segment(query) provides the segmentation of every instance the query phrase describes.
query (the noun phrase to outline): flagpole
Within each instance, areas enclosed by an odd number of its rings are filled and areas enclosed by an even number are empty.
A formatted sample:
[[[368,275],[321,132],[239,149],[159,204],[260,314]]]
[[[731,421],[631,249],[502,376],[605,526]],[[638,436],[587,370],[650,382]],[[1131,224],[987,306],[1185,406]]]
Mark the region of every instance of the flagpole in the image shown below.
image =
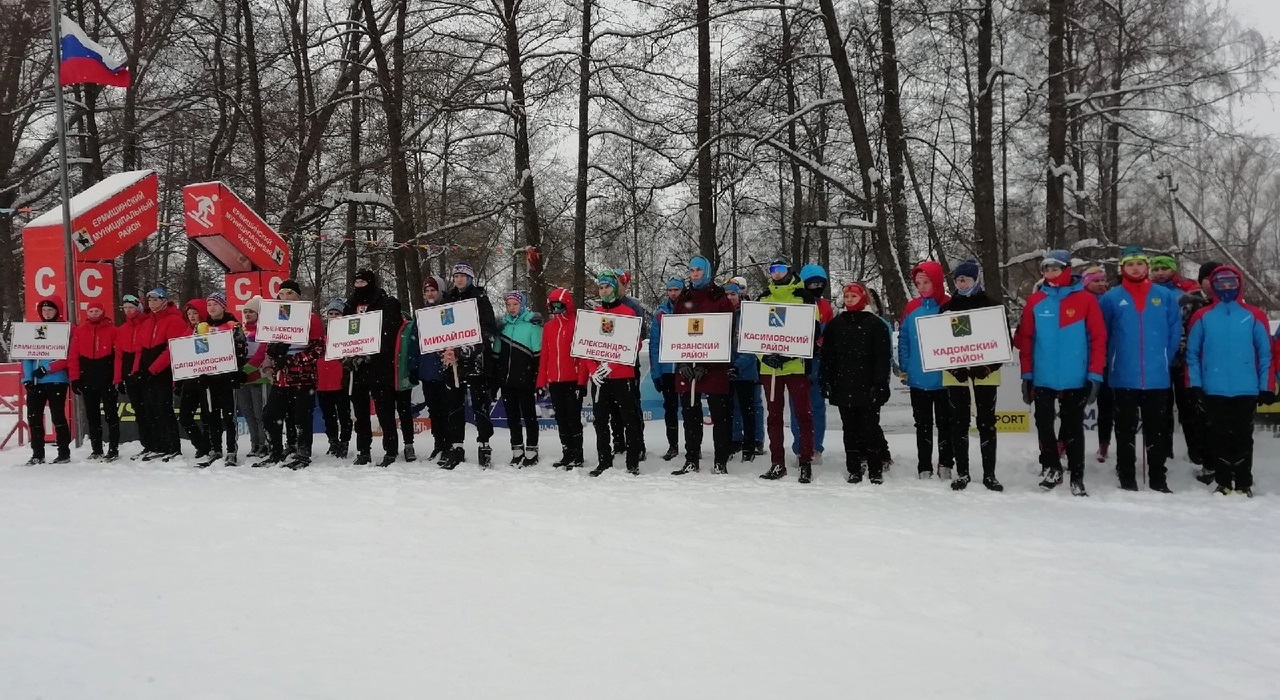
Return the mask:
[[[59,160],[58,158],[61,195],[61,203],[66,256],[64,273],[66,282],[65,292],[66,316],[73,329],[77,319],[77,300],[73,258],[76,250],[72,237],[72,227],[67,156],[65,111],[61,78],[61,58],[60,13],[59,0],[50,0],[53,69]],[[74,444],[77,449],[82,446],[80,402],[75,401],[73,393],[68,392],[68,397],[73,408],[75,420]]]

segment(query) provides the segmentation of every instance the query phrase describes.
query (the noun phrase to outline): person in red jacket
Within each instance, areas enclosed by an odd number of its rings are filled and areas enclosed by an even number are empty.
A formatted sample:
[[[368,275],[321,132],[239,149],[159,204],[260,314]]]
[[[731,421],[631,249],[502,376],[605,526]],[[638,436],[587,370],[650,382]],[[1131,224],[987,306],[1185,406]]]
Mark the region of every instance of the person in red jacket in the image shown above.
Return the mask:
[[[145,413],[154,428],[154,451],[143,455],[144,462],[159,459],[168,461],[180,455],[180,438],[178,424],[173,408],[173,379],[168,342],[171,339],[192,334],[176,304],[169,301],[166,288],[158,287],[147,293],[148,313],[137,336],[141,339],[131,378],[143,387]]]
[[[106,314],[102,303],[94,301],[87,304],[86,317],[72,332],[68,360],[68,367],[72,391],[81,396],[84,402],[88,431],[92,448],[90,459],[117,460],[120,435],[117,391],[115,387],[121,383],[121,356],[116,348],[117,329]],[[104,457],[102,422],[104,417],[107,426],[108,448]]]
[[[548,320],[544,326],[536,387],[550,394],[562,448],[562,459],[551,466],[568,470],[582,467],[585,461],[583,450],[583,428],[581,414],[585,380],[582,362],[570,354],[577,318],[573,297],[569,290],[556,287],[548,296]]]
[[[590,379],[590,389],[594,395],[593,412],[597,443],[598,466],[588,474],[596,477],[613,466],[610,425],[611,420],[620,421],[624,432],[627,472],[638,476],[642,445],[638,431],[642,426],[632,394],[638,390],[638,372],[635,364],[611,363],[583,360],[583,371]],[[597,285],[601,303],[599,312],[619,316],[638,316],[636,312],[622,301],[619,294],[620,285],[615,271],[607,270],[598,275]]]
[[[145,409],[144,384],[134,379],[133,372],[142,341],[141,331],[146,327],[147,315],[143,310],[142,303],[134,294],[125,294],[122,298],[122,309],[125,315],[125,322],[117,329],[115,346],[123,381],[117,383],[116,388],[118,396],[124,396],[131,406],[142,451],[130,458],[136,460],[151,452],[155,452],[158,448],[155,442],[155,428]]]
[[[706,395],[712,421],[713,435],[713,474],[726,474],[732,447],[732,409],[729,378],[730,364],[682,363],[675,367],[675,390],[680,398],[686,446],[686,461],[682,468],[671,473],[678,475],[699,471],[704,428],[701,395]],[[734,307],[722,288],[713,282],[711,264],[706,258],[697,255],[689,263],[689,283],[673,304],[673,314],[733,313]]]
[[[327,454],[343,459],[347,458],[352,432],[352,405],[348,387],[346,369],[341,360],[329,360],[322,357],[317,362],[317,397],[330,447]],[[333,299],[326,306],[324,310],[325,321],[341,317],[346,304],[346,299]]]

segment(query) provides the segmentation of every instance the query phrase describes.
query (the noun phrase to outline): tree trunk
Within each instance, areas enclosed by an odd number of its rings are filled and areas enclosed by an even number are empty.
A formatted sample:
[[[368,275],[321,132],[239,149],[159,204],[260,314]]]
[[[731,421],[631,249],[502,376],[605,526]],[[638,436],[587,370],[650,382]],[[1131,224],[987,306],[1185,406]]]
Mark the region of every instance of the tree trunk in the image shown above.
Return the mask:
[[[878,0],[878,10],[882,49],[881,63],[883,84],[883,109],[882,118],[889,173],[889,194],[892,216],[894,253],[901,269],[906,270],[910,269],[911,250],[908,229],[908,213],[905,196],[905,180],[902,151],[906,148],[903,141],[904,131],[900,103],[900,88],[893,21],[893,0]]]
[[[790,221],[791,227],[790,256],[794,264],[800,264],[806,254],[803,248],[803,187],[800,165],[796,159],[788,158],[791,178],[791,196],[792,200]],[[781,58],[787,98],[787,115],[795,114],[799,107],[796,91],[793,65],[794,45],[787,10],[783,8],[780,12],[781,28]],[[789,152],[798,153],[796,119],[789,119],[787,125],[787,141]]]
[[[1046,191],[1046,245],[1053,249],[1063,248],[1065,241],[1065,203],[1061,177],[1058,169],[1066,164],[1067,117],[1066,108],[1066,64],[1064,44],[1067,25],[1067,10],[1068,0],[1049,0],[1048,47],[1048,116],[1049,120],[1047,150]]]
[[[996,217],[993,138],[994,84],[996,79],[991,75],[993,64],[993,0],[983,0],[978,16],[977,39],[977,74],[979,85],[975,107],[975,135],[972,151],[972,164],[975,214],[974,227],[975,244],[982,267],[986,272],[983,282],[989,297],[998,302],[1002,302],[1004,293],[1000,270],[1001,256]]]
[[[878,179],[874,177],[874,155],[854,75],[844,46],[833,0],[819,0],[827,42],[840,85],[844,108],[853,140],[862,184],[865,217],[876,224],[873,245],[883,281],[884,291],[892,310],[896,313],[905,307],[907,300],[904,271],[898,262],[887,231],[883,188]]]
[[[586,250],[589,156],[589,112],[592,15],[593,0],[583,0],[581,38],[579,62],[578,123],[578,142],[573,249],[573,296],[580,303],[585,300],[586,270]]]
[[[709,0],[697,0],[696,7],[698,75],[697,96],[697,153],[699,220],[699,253],[711,261],[713,270],[718,268],[717,240],[715,225],[712,154],[710,150],[711,132],[711,65]]]
[[[253,207],[257,213],[265,218],[268,206],[267,195],[266,147],[265,142],[267,134],[264,122],[262,98],[256,43],[255,23],[250,0],[240,0],[240,11],[244,25],[244,53],[246,61],[247,73],[250,130],[252,138],[253,170]]]
[[[521,215],[525,244],[540,253],[542,248],[540,221],[536,203],[534,180],[531,168],[531,151],[528,132],[527,111],[527,99],[524,82],[523,59],[519,43],[519,28],[516,20],[521,0],[503,0],[505,32],[505,43],[509,73],[509,84],[512,94],[511,114],[515,127],[515,145],[514,150],[516,177],[519,184],[521,199]],[[531,270],[531,303],[533,308],[544,309],[546,300],[546,284],[542,268]]]

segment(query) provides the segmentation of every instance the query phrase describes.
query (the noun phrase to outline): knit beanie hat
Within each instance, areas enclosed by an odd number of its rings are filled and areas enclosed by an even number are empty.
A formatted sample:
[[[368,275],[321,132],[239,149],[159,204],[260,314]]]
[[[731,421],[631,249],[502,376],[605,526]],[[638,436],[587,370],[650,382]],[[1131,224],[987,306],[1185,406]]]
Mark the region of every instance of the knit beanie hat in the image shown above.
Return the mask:
[[[977,260],[973,258],[968,258],[953,268],[951,275],[953,280],[959,277],[967,277],[975,280],[978,280],[981,273],[979,264]]]
[[[1106,279],[1106,272],[1104,268],[1095,264],[1086,269],[1082,276],[1082,282],[1086,287],[1094,282],[1101,281]]]
[[[221,292],[214,292],[206,296],[206,302],[214,302],[220,305],[225,309],[227,305],[225,294]]]
[[[255,313],[259,313],[262,300],[261,295],[255,295],[246,302],[243,307],[243,310],[251,311]]]
[[[1175,257],[1166,253],[1162,253],[1151,257],[1150,262],[1151,269],[1166,269],[1175,271],[1179,268]]]
[[[1046,266],[1055,264],[1060,266],[1066,268],[1071,266],[1071,256],[1069,252],[1065,250],[1050,250],[1045,253],[1040,265],[1040,269],[1044,269]]]
[[[326,305],[322,312],[326,314],[331,311],[335,311],[342,315],[346,305],[346,300],[341,298],[332,298]]]
[[[1127,246],[1122,251],[1119,260],[1119,264],[1122,268],[1125,263],[1132,261],[1142,261],[1150,264],[1151,260],[1144,249],[1139,246]]]
[[[1199,269],[1198,274],[1197,281],[1203,283],[1203,281],[1211,276],[1213,272],[1222,267],[1222,263],[1214,261],[1210,261],[1202,264]]]
[[[291,290],[300,295],[301,295],[301,286],[295,279],[287,279],[281,283],[280,288],[281,291],[286,290]]]

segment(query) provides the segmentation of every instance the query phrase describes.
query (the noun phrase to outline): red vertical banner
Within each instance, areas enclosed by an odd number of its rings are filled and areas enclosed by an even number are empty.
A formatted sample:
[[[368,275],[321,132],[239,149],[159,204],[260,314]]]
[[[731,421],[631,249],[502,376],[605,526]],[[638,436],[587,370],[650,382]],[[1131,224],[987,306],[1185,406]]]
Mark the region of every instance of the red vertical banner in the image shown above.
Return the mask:
[[[65,301],[67,288],[65,276],[65,265],[68,252],[60,229],[40,228],[26,228],[23,232],[23,253],[26,318],[33,321],[38,320],[36,308],[41,299],[56,295],[62,297]]]
[[[273,299],[277,297],[281,284],[287,277],[287,272],[253,272],[228,274],[224,276],[225,287],[229,305],[233,313],[239,316],[244,306],[253,296],[257,295],[267,299]]]
[[[114,304],[114,269],[111,263],[92,263],[76,262],[75,267],[75,273],[77,281],[77,289],[76,296],[80,312],[85,311],[90,303],[96,302],[102,305],[108,316],[114,317],[112,308]]]

